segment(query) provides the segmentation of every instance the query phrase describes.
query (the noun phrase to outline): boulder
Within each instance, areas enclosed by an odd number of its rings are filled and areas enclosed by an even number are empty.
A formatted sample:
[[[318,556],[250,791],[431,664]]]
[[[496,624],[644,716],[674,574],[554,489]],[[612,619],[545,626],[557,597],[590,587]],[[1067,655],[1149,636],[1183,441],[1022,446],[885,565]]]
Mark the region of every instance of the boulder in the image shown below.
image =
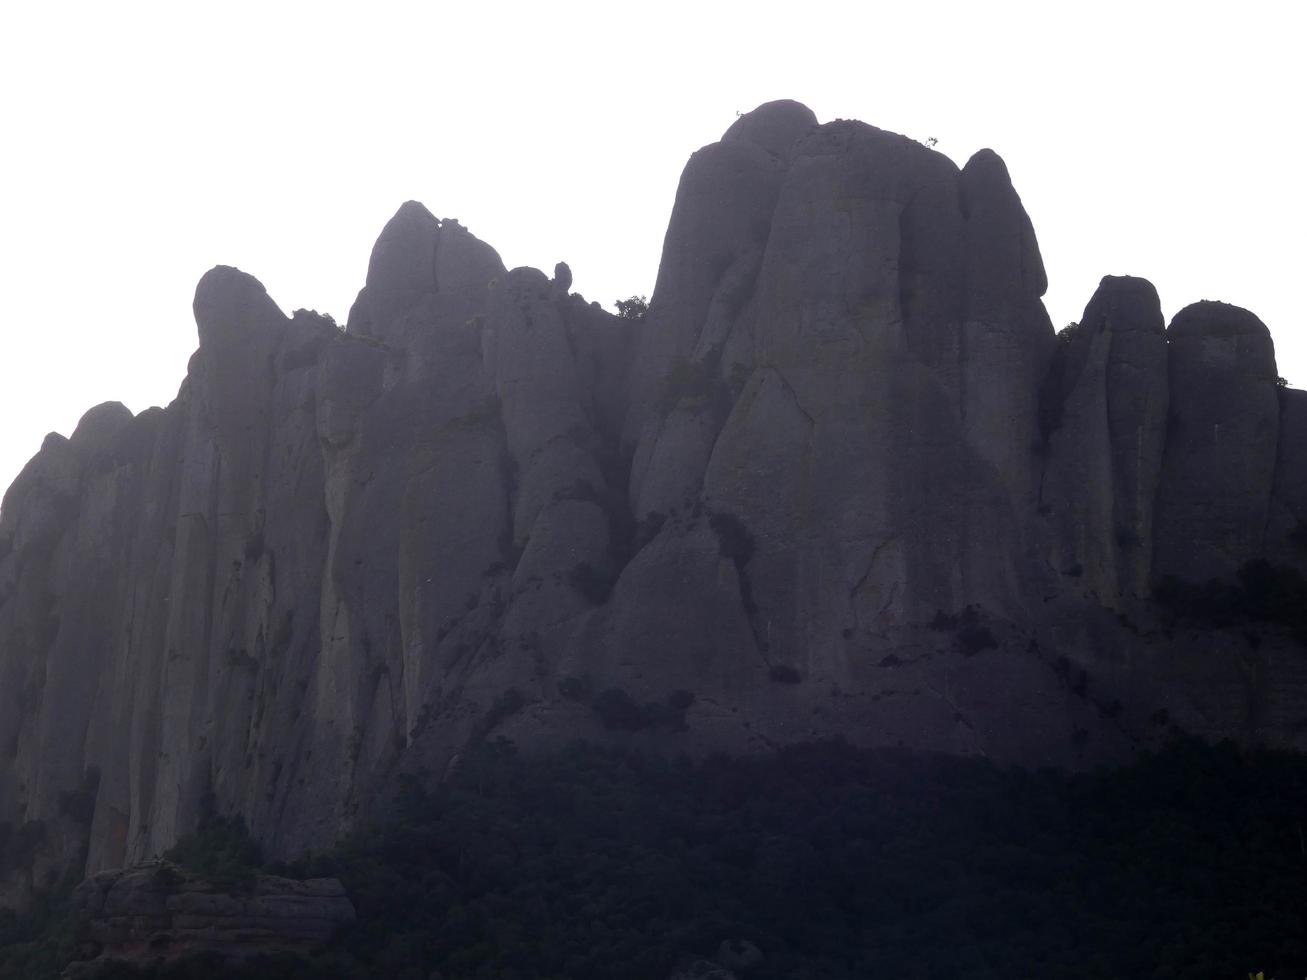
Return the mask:
[[[354,922],[356,912],[337,879],[295,880],[260,874],[233,885],[221,886],[171,864],[164,862],[96,874],[79,885],[73,896],[74,909],[81,922],[78,946],[84,954],[69,975],[92,975],[93,968],[110,961],[125,961],[141,967],[156,967],[199,954],[214,954],[229,962],[264,954],[282,953],[303,954],[326,943],[338,930]]]

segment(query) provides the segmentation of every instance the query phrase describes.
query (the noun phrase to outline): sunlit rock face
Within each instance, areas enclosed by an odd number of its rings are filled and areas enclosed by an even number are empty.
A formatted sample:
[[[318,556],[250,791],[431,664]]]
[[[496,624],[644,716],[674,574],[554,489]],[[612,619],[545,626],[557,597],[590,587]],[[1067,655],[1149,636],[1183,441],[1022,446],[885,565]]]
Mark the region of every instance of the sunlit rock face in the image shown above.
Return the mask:
[[[245,820],[274,857],[326,845],[363,816],[402,772],[441,773],[470,742],[501,735],[532,751],[580,737],[618,739],[665,751],[756,751],[815,736],[1068,767],[1125,759],[1172,729],[1301,744],[1307,657],[1280,633],[1170,630],[1149,598],[1158,576],[1229,577],[1251,557],[1301,563],[1307,505],[1307,402],[1277,385],[1270,336],[1252,314],[1216,303],[1189,307],[1165,330],[1155,290],[1143,279],[1107,277],[1072,335],[1056,339],[1040,299],[1047,283],[1032,225],[998,155],[984,149],[961,167],[910,139],[847,120],[821,125],[803,105],[762,105],[689,159],[671,216],[655,293],[644,321],[616,317],[570,292],[571,270],[505,269],[496,252],[457,222],[407,202],[381,232],[346,329],[306,310],[287,317],[252,276],[220,266],[201,280],[194,301],[200,344],[175,402],[135,417],[115,403],[90,410],[70,440],[52,435],[7,493],[0,518],[0,902],[12,903],[71,861],[93,872],[154,857],[195,824],[205,796]]]

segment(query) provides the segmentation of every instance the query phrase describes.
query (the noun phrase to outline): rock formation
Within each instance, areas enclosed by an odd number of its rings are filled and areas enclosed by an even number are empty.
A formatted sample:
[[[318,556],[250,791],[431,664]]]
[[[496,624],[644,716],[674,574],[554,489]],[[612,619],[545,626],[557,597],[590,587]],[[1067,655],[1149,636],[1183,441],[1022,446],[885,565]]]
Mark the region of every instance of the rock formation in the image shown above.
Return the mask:
[[[75,891],[72,904],[81,921],[79,937],[83,955],[68,974],[94,976],[94,968],[112,959],[147,967],[206,953],[238,960],[261,954],[304,953],[327,942],[339,928],[354,922],[355,910],[337,879],[292,880],[261,874],[238,886],[226,888],[163,862],[124,870],[104,872],[87,878]]]
[[[616,317],[570,292],[571,270],[511,269],[460,224],[407,202],[382,231],[345,330],[309,311],[286,317],[253,277],[222,266],[204,276],[194,298],[200,345],[174,403],[133,416],[119,404],[92,408],[69,440],[52,434],[6,495],[0,515],[0,820],[8,901],[84,853],[87,872],[148,860],[194,826],[207,793],[281,858],[334,841],[402,771],[442,772],[468,743],[495,734],[538,749],[577,737],[619,738],[674,751],[761,751],[782,742],[837,734],[860,743],[986,755],[999,761],[1074,766],[1125,759],[1172,729],[1301,745],[1307,712],[1307,662],[1285,630],[1190,631],[1161,615],[1149,595],[1159,576],[1229,577],[1253,557],[1302,566],[1307,530],[1307,395],[1278,388],[1270,334],[1250,312],[1197,303],[1164,330],[1156,294],[1145,280],[1107,277],[1071,335],[1057,339],[1040,300],[1047,283],[1032,225],[999,157],[984,149],[962,168],[914,141],[853,121],[820,124],[806,107],[783,101],[758,108],[689,159],[671,216],[655,293],[644,321]]]
[[[1080,566],[1085,580],[1105,604],[1115,605],[1119,595],[1147,596],[1151,579],[1153,513],[1166,438],[1168,413],[1167,340],[1158,295],[1147,281],[1126,277],[1105,277],[1078,325],[1065,335],[1044,392],[1045,449],[1049,456],[1040,501],[1057,514],[1055,525],[1061,537],[1054,564],[1062,570]]]
[[[1259,319],[1247,311],[1221,303],[1202,302],[1179,311],[1168,330],[1168,367],[1171,395],[1168,436],[1157,505],[1156,561],[1159,572],[1200,580],[1234,571],[1241,564],[1262,554],[1279,447],[1278,430],[1281,407],[1276,388],[1277,373],[1271,335]],[[1293,455],[1292,446],[1286,446],[1286,465]]]

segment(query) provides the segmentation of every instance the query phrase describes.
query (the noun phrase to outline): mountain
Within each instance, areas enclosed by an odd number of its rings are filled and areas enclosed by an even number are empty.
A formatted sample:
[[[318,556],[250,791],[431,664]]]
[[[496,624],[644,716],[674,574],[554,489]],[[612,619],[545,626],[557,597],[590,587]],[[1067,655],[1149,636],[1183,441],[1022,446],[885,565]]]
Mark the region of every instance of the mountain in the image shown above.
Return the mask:
[[[688,160],[675,202],[647,315],[615,317],[570,291],[570,270],[505,269],[493,247],[410,201],[383,228],[346,328],[302,309],[288,318],[249,274],[218,266],[199,281],[194,306],[200,344],[174,403],[135,415],[114,402],[90,410],[69,440],[52,434],[4,497],[0,526],[0,904],[15,902],[70,863],[90,873],[155,856],[193,828],[206,808],[243,817],[270,856],[287,858],[336,840],[409,772],[449,773],[469,744],[500,735],[533,752],[589,737],[678,752],[758,752],[819,737],[1069,768],[1124,761],[1176,731],[1301,748],[1307,741],[1307,585],[1307,394],[1279,384],[1270,333],[1252,313],[1213,301],[1186,307],[1165,327],[1154,288],[1143,279],[1106,277],[1075,328],[1056,335],[1040,300],[1047,283],[1033,227],[998,155],[984,149],[962,168],[915,141],[848,120],[823,124],[794,101],[762,105]]]

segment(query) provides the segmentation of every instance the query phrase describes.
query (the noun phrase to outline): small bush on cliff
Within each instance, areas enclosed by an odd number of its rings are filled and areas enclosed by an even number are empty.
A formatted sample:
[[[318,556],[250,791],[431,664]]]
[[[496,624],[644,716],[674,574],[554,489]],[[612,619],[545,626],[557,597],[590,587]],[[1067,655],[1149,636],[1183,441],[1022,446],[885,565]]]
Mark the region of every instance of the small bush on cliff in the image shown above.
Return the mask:
[[[684,401],[700,405],[706,404],[713,392],[715,377],[716,363],[688,359],[684,357],[677,357],[672,362],[660,385],[656,408],[660,415],[666,415]]]
[[[165,859],[210,881],[222,889],[238,890],[250,887],[262,863],[262,850],[258,843],[251,838],[243,818],[239,816],[224,817],[217,814],[215,801],[210,795],[201,803],[202,815],[195,833],[185,837],[163,855]]]
[[[646,296],[632,296],[624,300],[620,299],[615,301],[618,316],[625,319],[639,321],[643,321],[648,311],[648,304]]]

